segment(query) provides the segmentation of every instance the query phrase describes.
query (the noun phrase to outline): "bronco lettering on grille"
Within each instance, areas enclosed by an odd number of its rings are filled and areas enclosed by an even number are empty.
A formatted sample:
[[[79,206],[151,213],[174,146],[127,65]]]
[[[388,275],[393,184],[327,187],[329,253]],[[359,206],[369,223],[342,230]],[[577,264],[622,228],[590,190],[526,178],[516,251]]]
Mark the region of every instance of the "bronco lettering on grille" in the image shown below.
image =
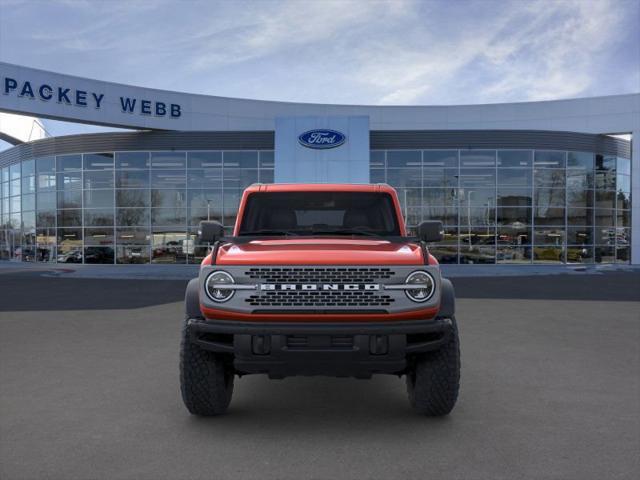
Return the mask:
[[[376,291],[380,290],[380,284],[260,284],[260,290],[265,291],[319,291],[330,291],[334,290],[339,291],[341,290],[346,291],[359,291],[363,290],[368,291]]]

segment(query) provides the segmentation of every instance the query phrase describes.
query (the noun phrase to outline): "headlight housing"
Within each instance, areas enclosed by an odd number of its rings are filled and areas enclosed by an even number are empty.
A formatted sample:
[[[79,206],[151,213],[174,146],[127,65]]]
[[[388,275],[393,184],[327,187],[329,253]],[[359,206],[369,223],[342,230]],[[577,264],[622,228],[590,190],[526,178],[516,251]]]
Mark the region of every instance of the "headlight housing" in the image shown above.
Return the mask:
[[[235,281],[231,275],[224,271],[215,271],[208,276],[205,283],[205,291],[210,299],[216,302],[225,302],[231,299],[235,291],[232,289],[225,289],[224,284],[234,284]]]
[[[421,303],[429,300],[433,295],[435,291],[435,282],[431,274],[425,271],[416,271],[407,276],[405,283],[411,285],[415,284],[417,288],[406,289],[405,292],[409,299],[415,302]]]

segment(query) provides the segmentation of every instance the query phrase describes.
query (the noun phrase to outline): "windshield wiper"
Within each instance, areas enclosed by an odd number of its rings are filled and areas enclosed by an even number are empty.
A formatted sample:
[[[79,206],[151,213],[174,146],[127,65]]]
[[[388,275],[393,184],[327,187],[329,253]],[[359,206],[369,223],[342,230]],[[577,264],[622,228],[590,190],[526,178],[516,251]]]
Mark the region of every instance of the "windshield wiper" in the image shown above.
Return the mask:
[[[264,235],[275,235],[280,236],[278,235],[290,236],[288,235],[297,236],[298,233],[291,231],[287,230],[267,229],[260,229],[252,231],[245,232],[241,232],[239,236],[248,236],[257,235],[255,236]]]
[[[361,235],[366,236],[381,237],[381,234],[365,230],[355,229],[337,229],[335,230],[315,230],[310,233],[313,235],[319,235],[323,234],[334,235]]]

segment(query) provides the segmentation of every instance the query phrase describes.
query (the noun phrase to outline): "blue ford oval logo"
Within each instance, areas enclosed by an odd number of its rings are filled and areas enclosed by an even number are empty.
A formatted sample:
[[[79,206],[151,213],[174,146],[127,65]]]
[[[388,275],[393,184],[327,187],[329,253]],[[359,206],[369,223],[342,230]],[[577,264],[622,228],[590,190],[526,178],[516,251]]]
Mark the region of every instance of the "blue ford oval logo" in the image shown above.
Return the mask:
[[[308,148],[319,149],[328,149],[337,147],[345,143],[346,139],[345,135],[337,131],[329,129],[315,129],[303,133],[298,137],[300,144]]]

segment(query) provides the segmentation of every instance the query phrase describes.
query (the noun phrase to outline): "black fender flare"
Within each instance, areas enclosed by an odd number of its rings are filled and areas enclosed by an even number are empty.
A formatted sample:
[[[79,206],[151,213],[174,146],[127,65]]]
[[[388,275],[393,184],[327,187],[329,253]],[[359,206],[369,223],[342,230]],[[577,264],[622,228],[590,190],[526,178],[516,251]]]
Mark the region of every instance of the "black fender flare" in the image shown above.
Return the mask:
[[[187,286],[185,293],[185,313],[187,318],[201,319],[204,318],[202,313],[200,309],[199,294],[199,278],[195,278],[190,280]]]
[[[455,314],[455,293],[454,288],[452,283],[449,279],[443,278],[441,280],[441,293],[440,308],[437,316],[441,318],[452,318]]]

